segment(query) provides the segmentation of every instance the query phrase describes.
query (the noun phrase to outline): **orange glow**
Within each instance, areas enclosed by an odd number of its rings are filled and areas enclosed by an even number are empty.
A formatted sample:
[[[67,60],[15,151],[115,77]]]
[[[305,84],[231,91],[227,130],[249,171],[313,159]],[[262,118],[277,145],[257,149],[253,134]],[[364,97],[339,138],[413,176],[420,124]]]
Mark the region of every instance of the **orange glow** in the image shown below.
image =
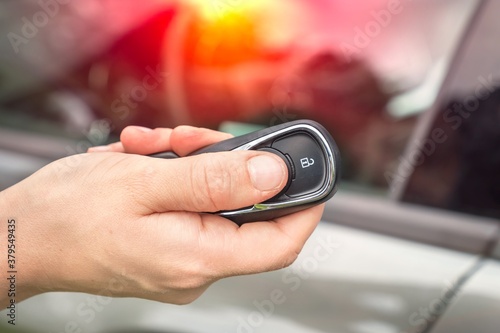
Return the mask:
[[[247,15],[247,16],[256,10],[261,10],[265,7],[266,1],[262,0],[188,0],[198,12],[205,21],[213,23],[216,22],[223,22],[231,19],[235,16]]]
[[[241,0],[191,0],[196,14],[195,22],[192,22],[188,47],[190,55],[187,57],[197,65],[223,67],[230,66],[256,58],[258,52],[259,38],[256,27],[256,20],[250,7],[245,4],[250,3]]]
[[[194,15],[189,30],[187,41],[187,53],[186,58],[190,64],[213,67],[228,67],[251,61],[261,61],[272,53],[282,53],[295,40],[299,30],[308,25],[304,23],[305,10],[287,0],[187,0]]]

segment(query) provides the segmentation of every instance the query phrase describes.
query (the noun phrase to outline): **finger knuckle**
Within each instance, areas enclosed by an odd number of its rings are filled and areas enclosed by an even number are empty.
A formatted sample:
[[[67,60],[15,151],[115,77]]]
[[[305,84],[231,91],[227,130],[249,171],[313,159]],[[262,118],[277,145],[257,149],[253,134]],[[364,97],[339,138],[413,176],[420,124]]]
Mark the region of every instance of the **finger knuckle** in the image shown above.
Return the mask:
[[[215,158],[209,158],[211,159],[206,159],[204,165],[195,166],[193,170],[196,176],[192,177],[193,181],[194,193],[193,197],[196,202],[195,204],[202,207],[212,212],[223,210],[224,205],[233,186],[231,170],[221,159]]]
[[[201,293],[197,292],[193,292],[191,293],[187,293],[177,298],[173,301],[171,303],[175,305],[181,305],[179,306],[187,305],[191,304],[201,296]]]
[[[279,263],[279,267],[277,268],[285,268],[291,266],[298,258],[303,247],[299,245],[295,242],[291,240],[287,241],[283,246],[282,252],[278,261]]]
[[[175,284],[170,286],[171,287],[177,291],[187,293],[202,288],[209,283],[205,278],[199,275],[199,272],[197,272],[193,274],[190,273],[186,274],[183,278],[179,279]]]
[[[202,270],[198,270],[195,265],[192,268],[182,268],[173,270],[173,274],[169,274],[160,279],[156,279],[153,281],[149,281],[145,290],[150,290],[153,294],[164,295],[172,295],[172,293],[176,295],[175,301],[181,302],[178,304],[188,304],[193,301],[214,281],[205,275]]]

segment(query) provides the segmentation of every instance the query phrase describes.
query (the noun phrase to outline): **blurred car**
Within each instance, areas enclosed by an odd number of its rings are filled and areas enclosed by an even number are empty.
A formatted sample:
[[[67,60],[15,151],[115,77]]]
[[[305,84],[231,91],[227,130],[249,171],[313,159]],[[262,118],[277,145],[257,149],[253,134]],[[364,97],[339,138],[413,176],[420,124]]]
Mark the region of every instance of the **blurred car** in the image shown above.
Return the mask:
[[[191,3],[116,1],[98,3],[90,0],[57,6],[58,13],[44,25],[35,23],[38,12],[50,13],[34,1],[1,2],[4,23],[0,29],[11,37],[3,40],[0,70],[0,189],[13,185],[52,160],[85,151],[88,147],[114,141],[124,125],[135,124],[155,127],[191,124],[241,132],[306,116],[323,122],[338,142],[345,160],[341,190],[327,205],[323,220],[295,264],[281,271],[218,281],[195,303],[181,307],[134,299],[113,299],[105,296],[53,292],[19,303],[17,328],[41,332],[298,332],[398,333],[498,332],[500,320],[496,314],[500,306],[500,248],[499,242],[500,194],[500,50],[497,45],[500,26],[496,18],[500,5],[497,1],[449,1],[389,2],[374,0],[354,4],[329,0],[245,4],[240,1],[214,1],[208,6],[197,0]],[[23,35],[26,23],[34,25],[38,33],[30,38]],[[104,24],[113,18],[117,25]]]

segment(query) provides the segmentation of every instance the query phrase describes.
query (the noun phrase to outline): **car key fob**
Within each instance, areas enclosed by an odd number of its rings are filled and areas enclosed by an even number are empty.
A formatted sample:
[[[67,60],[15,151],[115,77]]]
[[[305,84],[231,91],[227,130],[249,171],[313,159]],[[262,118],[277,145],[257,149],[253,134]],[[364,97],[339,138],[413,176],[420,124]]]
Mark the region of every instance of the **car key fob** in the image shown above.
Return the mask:
[[[216,214],[231,220],[240,225],[244,223],[270,220],[309,208],[327,201],[335,194],[340,174],[340,153],[334,140],[325,128],[316,122],[308,120],[298,120],[223,141],[201,149],[189,155],[190,156],[224,151],[257,150],[273,153],[282,158],[288,168],[289,179],[287,184],[282,192],[271,199],[253,206],[231,211],[221,211]],[[179,157],[175,153],[167,152],[150,156],[154,157],[170,159]]]

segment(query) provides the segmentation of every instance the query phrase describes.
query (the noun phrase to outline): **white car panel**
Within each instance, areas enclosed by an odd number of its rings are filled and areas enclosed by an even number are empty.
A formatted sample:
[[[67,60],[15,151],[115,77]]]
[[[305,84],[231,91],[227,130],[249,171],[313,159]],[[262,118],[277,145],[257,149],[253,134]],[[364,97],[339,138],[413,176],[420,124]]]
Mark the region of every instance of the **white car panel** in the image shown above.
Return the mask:
[[[500,329],[499,303],[500,305],[500,262],[491,260],[488,260],[482,268],[475,274],[471,278],[461,291],[459,297],[445,314],[438,322],[432,333],[447,333],[451,332],[458,333],[489,333],[498,332]]]
[[[260,332],[295,332],[300,333],[337,332],[363,333],[367,332],[394,333],[411,329],[420,308],[427,307],[442,296],[457,278],[469,270],[477,260],[476,256],[380,235],[323,222],[317,229],[295,264],[290,268],[281,271],[258,275],[226,279],[215,284],[198,300],[190,305],[182,307],[135,299],[114,299],[81,294],[59,293],[41,295],[18,305],[18,327],[30,328],[38,332],[123,332],[131,329],[135,332]]]

